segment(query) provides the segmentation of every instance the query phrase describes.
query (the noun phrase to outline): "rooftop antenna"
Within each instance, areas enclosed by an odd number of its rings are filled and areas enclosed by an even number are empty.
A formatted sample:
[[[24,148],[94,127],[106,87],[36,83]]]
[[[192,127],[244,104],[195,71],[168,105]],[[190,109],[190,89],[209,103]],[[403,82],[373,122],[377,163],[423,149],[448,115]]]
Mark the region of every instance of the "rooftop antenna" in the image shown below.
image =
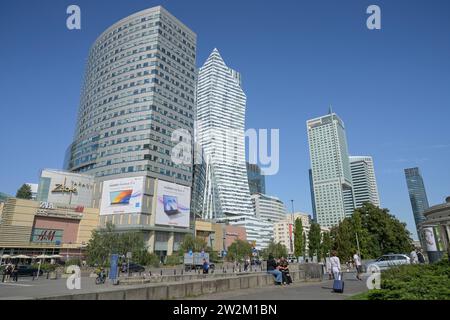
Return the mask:
[[[333,113],[332,106],[330,103],[329,110],[329,114],[331,115]]]

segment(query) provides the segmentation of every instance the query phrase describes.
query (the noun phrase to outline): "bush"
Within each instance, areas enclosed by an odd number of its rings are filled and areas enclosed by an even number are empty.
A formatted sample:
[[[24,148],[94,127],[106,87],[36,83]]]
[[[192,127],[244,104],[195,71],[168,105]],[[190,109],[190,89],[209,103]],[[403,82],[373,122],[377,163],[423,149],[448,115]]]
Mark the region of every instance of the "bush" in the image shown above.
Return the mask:
[[[166,257],[165,265],[172,266],[174,266],[182,264],[182,261],[180,256],[175,254],[176,255],[171,255]]]
[[[135,261],[140,264],[145,266],[158,267],[159,267],[160,263],[160,259],[156,254],[147,252],[148,251],[144,251],[140,252],[138,257],[136,257]]]
[[[81,266],[81,261],[80,259],[72,258],[74,259],[69,259],[65,261],[65,266],[67,267],[73,265]]]
[[[381,278],[381,290],[372,290],[368,292],[366,297],[370,300],[450,300],[450,262],[447,260],[443,260],[438,263],[429,265],[405,265],[390,269],[382,273]]]
[[[58,266],[59,265],[47,263],[41,263],[40,270],[41,270],[45,273],[46,272],[52,272],[56,270]],[[33,268],[39,269],[39,265],[37,263],[32,265]]]

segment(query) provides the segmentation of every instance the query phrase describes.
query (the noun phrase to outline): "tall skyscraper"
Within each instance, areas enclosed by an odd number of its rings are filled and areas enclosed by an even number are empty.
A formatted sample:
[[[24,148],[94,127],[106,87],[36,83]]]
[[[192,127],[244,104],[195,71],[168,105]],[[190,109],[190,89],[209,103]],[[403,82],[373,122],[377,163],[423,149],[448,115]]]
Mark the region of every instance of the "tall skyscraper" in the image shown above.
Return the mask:
[[[267,247],[273,234],[273,225],[256,217],[250,195],[245,156],[245,119],[246,97],[241,86],[241,77],[239,73],[226,65],[217,49],[214,49],[204,64],[199,70],[197,90],[196,141],[201,148],[206,165],[201,167],[205,172],[205,176],[202,213],[203,218],[245,227],[247,234],[247,240],[254,243],[255,247],[259,249]]]
[[[418,167],[408,168],[404,170],[411,204],[417,231],[420,238],[419,224],[426,220],[423,212],[429,208],[429,205],[424,184],[420,171]]]
[[[265,194],[265,175],[262,174],[260,168],[257,164],[253,164],[246,162],[247,167],[248,181],[249,184],[250,194],[256,194],[258,193]]]
[[[110,27],[97,38],[90,50],[82,90],[74,141],[68,149],[65,161],[65,168],[73,172],[88,173],[97,177],[107,179],[141,175],[145,175],[189,186],[192,182],[192,166],[188,164],[176,165],[171,160],[172,147],[177,143],[171,140],[173,130],[184,129],[193,136],[196,76],[196,34],[162,7],[159,6],[138,12],[121,20]]]
[[[367,202],[371,203],[376,206],[380,206],[380,202],[376,180],[374,166],[372,157],[368,156],[350,156],[350,164],[352,177],[354,200],[355,198],[355,204],[357,208],[362,206],[363,203]]]
[[[250,196],[245,158],[245,117],[246,97],[241,87],[241,80],[238,72],[227,67],[217,49],[214,49],[204,64],[200,69],[198,74],[196,135],[198,144],[202,147],[205,155],[206,162],[209,163],[214,174],[214,182],[217,186],[217,195],[221,210],[216,217],[254,214]]]
[[[173,161],[172,155],[181,156],[181,151],[174,147],[181,143],[190,144],[194,129],[196,76],[196,34],[160,5],[133,14],[113,24],[96,39],[89,52],[82,91],[74,140],[67,150],[64,167],[72,172],[89,174],[96,177],[93,195],[93,205],[100,208],[100,224],[113,223],[118,230],[139,230],[143,232],[148,250],[163,257],[177,250],[185,234],[193,232],[193,221],[189,215],[190,188],[192,183],[192,165],[190,161]]]
[[[352,214],[355,207],[353,196],[353,189],[348,150],[344,123],[337,115],[330,110],[329,114],[318,118],[312,119],[307,121],[307,126],[311,165],[312,175],[312,181],[317,222],[322,226],[329,227],[336,225],[347,216]]]

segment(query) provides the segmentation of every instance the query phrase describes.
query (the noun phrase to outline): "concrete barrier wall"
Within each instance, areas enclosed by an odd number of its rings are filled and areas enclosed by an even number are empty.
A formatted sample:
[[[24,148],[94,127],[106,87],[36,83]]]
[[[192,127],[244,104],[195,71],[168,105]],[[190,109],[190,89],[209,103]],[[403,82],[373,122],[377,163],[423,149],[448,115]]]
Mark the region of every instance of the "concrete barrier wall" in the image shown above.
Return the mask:
[[[251,273],[246,275],[223,277],[215,277],[168,283],[153,283],[145,285],[136,286],[118,287],[106,289],[102,289],[98,292],[94,293],[76,293],[67,295],[41,298],[37,300],[139,300],[160,300],[186,298],[218,292],[223,292],[242,289],[271,286],[274,285],[274,276],[264,273]],[[315,280],[318,281],[322,280],[322,273],[320,268],[309,267],[302,270],[290,272],[294,282],[299,282]]]

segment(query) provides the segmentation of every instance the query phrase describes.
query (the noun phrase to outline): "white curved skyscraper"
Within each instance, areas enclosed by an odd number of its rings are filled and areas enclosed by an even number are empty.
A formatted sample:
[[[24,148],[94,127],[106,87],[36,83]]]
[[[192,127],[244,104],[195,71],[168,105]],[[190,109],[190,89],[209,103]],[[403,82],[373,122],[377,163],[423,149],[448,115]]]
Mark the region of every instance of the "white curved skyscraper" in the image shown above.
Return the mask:
[[[216,220],[216,222],[245,227],[248,241],[252,242],[255,248],[259,249],[266,248],[273,237],[273,224],[256,217],[250,195],[245,157],[245,119],[246,97],[241,87],[241,81],[240,74],[226,66],[217,49],[214,49],[199,72],[198,76],[197,93],[196,141],[203,151],[203,159],[207,162],[204,167],[205,173],[204,191],[201,197],[203,203],[201,213],[203,218]]]
[[[220,218],[225,216],[254,215],[249,189],[245,156],[245,117],[246,97],[241,87],[240,73],[227,67],[217,49],[214,49],[199,72],[197,90],[197,118],[196,129],[197,142],[203,149],[206,160],[215,180],[212,185],[216,186],[215,200],[219,202],[220,212],[206,213],[207,218]]]

